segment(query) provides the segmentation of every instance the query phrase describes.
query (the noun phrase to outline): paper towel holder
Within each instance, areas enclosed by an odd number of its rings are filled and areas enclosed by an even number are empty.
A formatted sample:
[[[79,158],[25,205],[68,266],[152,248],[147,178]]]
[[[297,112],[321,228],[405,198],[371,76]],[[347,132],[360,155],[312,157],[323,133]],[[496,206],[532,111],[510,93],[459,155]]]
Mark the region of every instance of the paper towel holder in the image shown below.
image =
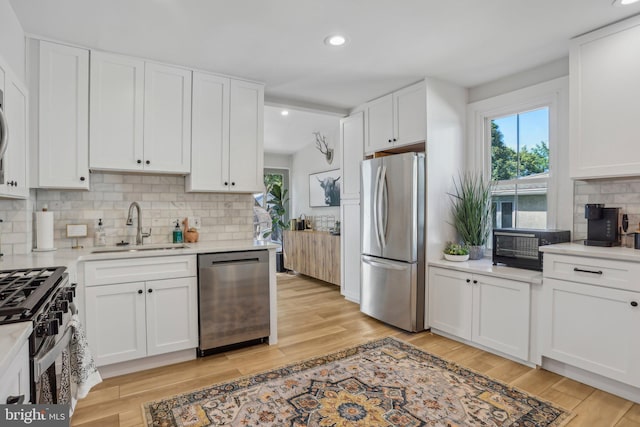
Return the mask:
[[[73,238],[74,242],[71,249],[80,249],[84,247],[78,244],[78,237],[87,237],[88,229],[87,224],[67,224],[66,229],[67,238]]]

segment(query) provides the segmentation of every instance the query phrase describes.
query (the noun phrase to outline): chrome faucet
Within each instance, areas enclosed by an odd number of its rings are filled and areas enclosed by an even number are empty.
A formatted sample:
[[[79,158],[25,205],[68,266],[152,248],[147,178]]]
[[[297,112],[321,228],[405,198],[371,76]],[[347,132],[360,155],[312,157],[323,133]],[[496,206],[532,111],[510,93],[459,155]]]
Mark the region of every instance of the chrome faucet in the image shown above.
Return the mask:
[[[132,218],[133,210],[134,206],[137,211],[137,224],[136,245],[143,245],[143,238],[151,236],[151,227],[148,233],[142,233],[142,219],[141,208],[139,204],[135,201],[130,204],[128,211],[128,217],[126,223],[127,226],[133,225],[133,216]]]

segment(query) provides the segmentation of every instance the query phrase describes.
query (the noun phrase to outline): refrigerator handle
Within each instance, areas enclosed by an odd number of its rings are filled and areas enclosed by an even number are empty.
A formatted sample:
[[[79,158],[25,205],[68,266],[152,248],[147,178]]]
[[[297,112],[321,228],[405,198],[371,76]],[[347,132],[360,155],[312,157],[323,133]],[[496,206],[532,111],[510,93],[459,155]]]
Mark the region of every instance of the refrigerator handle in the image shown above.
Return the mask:
[[[378,211],[378,222],[377,227],[378,229],[379,239],[381,242],[381,248],[384,248],[386,245],[387,213],[387,200],[386,193],[387,189],[386,182],[386,166],[383,165],[379,181],[378,192],[378,203],[376,204],[376,208]]]
[[[374,185],[373,204],[373,220],[375,232],[376,240],[379,247],[382,248],[382,243],[380,239],[379,223],[378,212],[378,206],[379,202],[378,197],[380,183],[381,167],[382,166],[378,166],[376,174],[376,177]]]
[[[383,261],[375,261],[369,257],[363,256],[362,258],[362,262],[369,265],[380,268],[396,270],[404,270],[407,268],[404,266],[402,266],[385,262]]]

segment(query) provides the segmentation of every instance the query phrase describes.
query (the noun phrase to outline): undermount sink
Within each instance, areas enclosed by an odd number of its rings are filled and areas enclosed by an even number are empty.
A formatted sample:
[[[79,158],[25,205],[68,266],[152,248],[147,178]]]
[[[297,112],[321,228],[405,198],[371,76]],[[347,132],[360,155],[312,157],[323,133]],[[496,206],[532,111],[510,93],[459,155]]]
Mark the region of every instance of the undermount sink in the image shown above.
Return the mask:
[[[185,244],[180,243],[174,244],[167,243],[165,244],[133,245],[117,246],[98,248],[91,249],[91,253],[106,253],[129,252],[149,251],[160,250],[165,250],[182,249],[189,248],[189,246]]]

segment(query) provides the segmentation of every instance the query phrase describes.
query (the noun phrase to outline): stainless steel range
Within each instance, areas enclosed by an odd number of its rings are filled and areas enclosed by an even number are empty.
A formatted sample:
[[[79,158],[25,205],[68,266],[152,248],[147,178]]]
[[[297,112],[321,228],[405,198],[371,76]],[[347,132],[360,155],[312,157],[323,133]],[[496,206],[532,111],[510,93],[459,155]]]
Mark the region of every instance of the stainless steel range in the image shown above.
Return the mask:
[[[57,403],[57,384],[55,362],[68,344],[72,332],[66,326],[75,310],[73,299],[75,295],[75,285],[70,285],[65,267],[48,267],[46,268],[6,270],[0,272],[0,324],[29,321],[33,322],[33,331],[29,338],[29,346],[31,389],[31,402],[40,403],[36,387],[46,371],[49,389],[53,398],[53,403]]]

